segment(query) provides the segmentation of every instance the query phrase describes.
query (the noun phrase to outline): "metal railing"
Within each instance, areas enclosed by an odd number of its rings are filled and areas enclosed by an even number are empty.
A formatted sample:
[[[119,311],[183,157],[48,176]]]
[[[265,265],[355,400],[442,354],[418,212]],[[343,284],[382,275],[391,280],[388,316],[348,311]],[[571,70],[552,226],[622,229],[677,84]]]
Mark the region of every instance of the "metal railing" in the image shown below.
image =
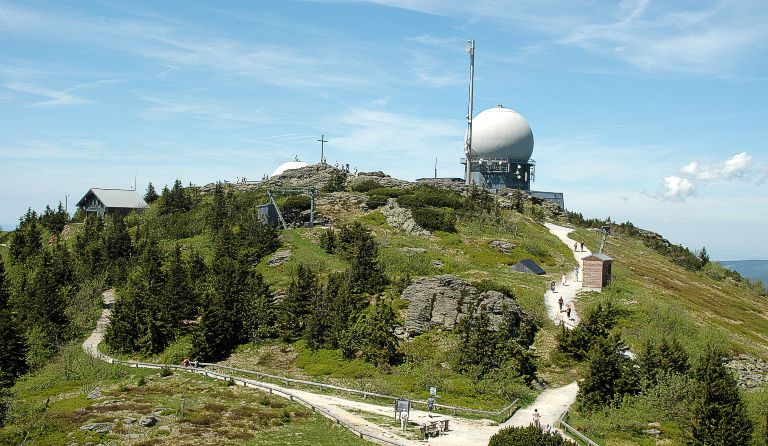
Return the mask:
[[[183,371],[202,375],[212,378],[225,381],[230,381],[234,383],[245,387],[258,388],[266,390],[272,395],[280,396],[293,402],[296,402],[334,421],[339,425],[354,433],[362,439],[367,438],[376,442],[382,443],[395,446],[407,446],[407,443],[390,438],[382,437],[378,435],[367,432],[349,423],[335,415],[327,409],[320,407],[291,392],[279,387],[245,378],[234,376],[197,367],[190,367],[166,364],[161,364],[132,361],[128,361],[116,359],[103,355],[104,359],[108,362],[114,364],[121,364],[129,367],[159,369],[170,369]]]
[[[200,366],[222,369],[234,372],[247,374],[282,382],[287,385],[292,384],[296,384],[317,387],[323,390],[333,390],[363,396],[363,398],[373,397],[395,401],[401,398],[401,397],[349,388],[323,383],[292,378],[255,371],[227,366],[214,363],[199,363]],[[505,421],[512,416],[517,409],[517,404],[520,399],[516,399],[498,411],[490,411],[435,403],[435,408],[456,412],[462,412],[483,415],[490,415],[496,417],[504,417],[501,421]],[[423,400],[411,400],[413,404],[418,404],[427,407],[427,401]]]
[[[566,422],[564,420],[568,413],[567,409],[560,417],[558,420],[560,427],[564,429],[568,434],[573,436],[590,446],[599,446],[598,444],[584,435]]]

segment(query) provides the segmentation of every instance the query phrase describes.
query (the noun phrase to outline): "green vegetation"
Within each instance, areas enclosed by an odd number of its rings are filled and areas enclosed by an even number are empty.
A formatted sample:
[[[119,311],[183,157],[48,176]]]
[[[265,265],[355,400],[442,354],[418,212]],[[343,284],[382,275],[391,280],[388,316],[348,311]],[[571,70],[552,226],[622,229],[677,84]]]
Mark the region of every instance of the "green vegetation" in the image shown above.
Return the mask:
[[[563,446],[571,443],[565,440],[561,436],[544,432],[538,427],[531,426],[527,427],[512,427],[504,428],[490,438],[489,446]]]
[[[140,412],[151,406],[173,408],[168,417],[196,434],[211,432],[242,444],[303,444],[324,443],[359,444],[358,440],[299,407],[260,405],[259,394],[181,374],[158,374],[115,367],[85,358],[76,345],[93,326],[103,288],[116,287],[117,297],[104,348],[121,357],[176,363],[188,356],[225,361],[229,365],[395,395],[426,399],[429,386],[439,387],[439,402],[496,411],[514,398],[532,402],[539,384],[554,386],[580,379],[581,393],[568,421],[602,444],[656,444],[646,431],[651,423],[661,431],[658,440],[683,443],[697,421],[702,436],[744,443],[752,431],[750,446],[761,446],[766,434],[766,389],[738,392],[706,346],[716,344],[727,354],[743,352],[764,358],[768,331],[764,289],[708,261],[705,248],[694,253],[626,223],[618,225],[569,213],[565,218],[581,226],[572,236],[594,249],[602,235],[588,229],[608,223],[614,230],[605,251],[614,258],[613,283],[601,293],[582,293],[578,303],[583,322],[577,329],[566,332],[548,322],[541,296],[548,282],[573,267],[573,253],[541,225],[546,211],[515,194],[505,202],[476,187],[461,193],[432,187],[387,188],[374,181],[355,183],[350,188],[366,195],[370,210],[355,208],[338,216],[331,228],[299,228],[278,232],[259,223],[254,205],[265,202],[265,190],[244,191],[218,184],[208,193],[176,181],[172,188],[147,188],[148,210],[125,217],[85,218],[65,241],[58,236],[60,212],[49,207],[40,217],[30,209],[17,229],[4,237],[6,300],[0,287],[0,328],[3,334],[2,376],[7,425],[1,432],[10,443],[27,436],[40,444],[56,444],[71,431],[78,442],[108,440],[112,437],[78,431],[83,422],[120,418],[83,397],[87,390],[100,386],[106,398],[122,399]],[[500,327],[490,327],[486,312],[476,309],[450,332],[438,326],[410,340],[396,337],[396,329],[403,324],[409,303],[399,295],[415,278],[452,273],[484,291],[495,290],[514,298],[523,310],[520,319],[507,314]],[[415,237],[390,227],[375,208],[391,198],[412,211],[416,221],[433,231],[431,238]],[[306,196],[290,195],[277,198],[286,217],[299,222],[310,203]],[[508,266],[528,257],[546,268],[548,276],[535,276],[511,272]],[[184,443],[177,433],[154,428],[143,440],[169,444]],[[290,259],[276,267],[263,260],[280,247],[292,250]],[[326,191],[344,191],[346,178],[339,173],[326,183]],[[509,254],[488,245],[497,239],[517,245]],[[724,412],[739,417],[740,430],[721,423]],[[228,429],[210,415],[217,411],[236,428]],[[240,401],[259,409],[246,415]],[[71,376],[56,384],[53,377],[61,372]],[[114,435],[131,431],[119,422]],[[321,204],[320,213],[330,212],[332,204]],[[346,197],[338,192],[327,200]],[[639,356],[631,360],[627,348]]]

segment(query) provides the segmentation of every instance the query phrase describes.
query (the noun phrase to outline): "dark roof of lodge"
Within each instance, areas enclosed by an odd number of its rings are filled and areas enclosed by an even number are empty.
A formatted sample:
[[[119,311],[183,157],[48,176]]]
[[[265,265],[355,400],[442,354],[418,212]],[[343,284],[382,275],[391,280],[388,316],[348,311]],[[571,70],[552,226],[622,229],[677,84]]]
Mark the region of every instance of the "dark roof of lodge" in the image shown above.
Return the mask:
[[[527,273],[541,275],[546,274],[545,270],[544,270],[537,264],[533,260],[529,259],[525,259],[520,261],[511,267],[514,271]]]
[[[149,205],[137,194],[135,190],[117,189],[91,188],[76,205],[80,206],[86,201],[90,194],[95,195],[104,206],[110,208],[128,208],[132,209],[145,208]]]

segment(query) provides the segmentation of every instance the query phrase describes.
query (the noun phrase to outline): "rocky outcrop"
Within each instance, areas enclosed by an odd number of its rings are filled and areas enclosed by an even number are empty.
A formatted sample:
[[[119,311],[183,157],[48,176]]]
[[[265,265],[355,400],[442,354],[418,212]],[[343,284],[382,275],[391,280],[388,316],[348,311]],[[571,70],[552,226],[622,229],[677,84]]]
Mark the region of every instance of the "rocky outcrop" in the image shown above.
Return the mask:
[[[332,218],[336,218],[341,215],[345,215],[349,213],[358,212],[365,208],[365,204],[367,200],[367,196],[361,193],[335,192],[333,193],[322,194],[317,198],[316,205],[318,212],[325,216]]]
[[[489,243],[489,245],[492,248],[498,249],[500,251],[506,254],[511,254],[512,250],[517,246],[511,242],[499,240],[495,240]]]
[[[386,219],[389,226],[396,229],[400,229],[407,234],[423,237],[427,237],[431,236],[431,233],[417,224],[414,220],[410,209],[400,207],[397,203],[395,199],[389,199],[386,205],[378,209]]]
[[[739,387],[747,389],[759,387],[768,382],[768,362],[757,359],[746,354],[741,354],[726,362],[726,366],[737,373]]]
[[[371,180],[376,182],[382,186],[380,187],[396,187],[401,188],[408,187],[412,187],[414,184],[407,181],[394,178],[379,171],[375,172],[360,172],[356,175],[351,175],[347,177],[346,185],[349,186]]]
[[[489,313],[492,326],[496,327],[501,320],[505,306],[511,311],[520,313],[520,308],[514,299],[496,291],[489,291],[481,292],[467,282],[453,275],[442,275],[415,280],[402,292],[402,298],[409,301],[404,329],[408,336],[412,337],[429,330],[434,326],[441,326],[450,330],[454,328],[457,322],[467,315],[471,306],[475,306],[481,310]]]
[[[267,265],[273,267],[281,265],[288,261],[290,259],[292,252],[290,249],[281,249],[276,252],[271,256],[267,262]]]
[[[114,423],[105,422],[103,423],[92,423],[86,424],[80,427],[80,430],[85,431],[90,431],[101,434],[106,434],[111,432],[115,427]]]

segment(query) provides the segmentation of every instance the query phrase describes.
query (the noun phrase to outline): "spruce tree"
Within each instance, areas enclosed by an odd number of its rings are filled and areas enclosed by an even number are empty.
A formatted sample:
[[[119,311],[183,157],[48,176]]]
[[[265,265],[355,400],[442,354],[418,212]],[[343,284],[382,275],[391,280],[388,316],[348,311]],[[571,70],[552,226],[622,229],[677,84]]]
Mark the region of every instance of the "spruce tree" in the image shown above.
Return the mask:
[[[243,319],[243,331],[245,339],[254,342],[266,339],[272,336],[274,332],[275,312],[271,291],[260,273],[252,270],[248,276],[245,293]]]
[[[214,189],[212,201],[208,217],[209,226],[214,233],[220,231],[225,225],[227,217],[227,205],[223,185],[221,182],[217,182]]]
[[[195,318],[197,313],[196,303],[193,297],[193,291],[189,281],[189,277],[186,264],[182,258],[180,245],[176,245],[173,253],[166,265],[165,280],[162,293],[161,304],[163,321],[173,328],[173,332],[178,332],[181,325],[182,320]]]
[[[296,340],[303,335],[306,325],[307,315],[310,314],[311,302],[314,302],[321,291],[316,273],[310,267],[299,263],[295,277],[289,285],[287,292],[276,308],[276,329],[281,338],[286,341]]]
[[[589,411],[598,410],[611,402],[617,392],[616,386],[620,379],[622,370],[619,361],[618,354],[613,343],[608,338],[601,338],[592,344],[588,358],[588,373],[580,386],[577,401],[582,409]]]
[[[192,347],[193,355],[198,356],[205,361],[220,359],[228,354],[232,346],[232,319],[222,296],[210,291],[203,296],[199,321],[192,338]]]
[[[0,255],[0,389],[11,387],[17,378],[27,371],[26,357],[27,349],[26,343],[18,326],[14,320],[12,310],[10,304],[10,294],[7,286],[3,260]]]
[[[352,326],[362,311],[362,307],[365,303],[361,298],[352,293],[344,273],[334,273],[329,276],[324,292],[326,299],[331,302],[331,315],[330,313],[331,324],[328,341],[332,348],[338,348],[346,331],[350,330]]]
[[[312,301],[309,302],[309,311],[306,317],[306,321],[303,336],[306,341],[308,347],[313,350],[326,347],[330,345],[331,331],[333,327],[332,312],[332,302],[330,296],[324,292],[317,292],[312,297]]]
[[[144,197],[143,196],[144,200],[147,204],[150,204],[156,201],[159,197],[154,187],[151,182],[149,182]]]
[[[35,328],[39,329],[43,335],[44,346],[49,348],[58,346],[68,338],[69,321],[66,315],[66,295],[63,288],[67,285],[62,276],[58,274],[52,254],[45,249],[39,258],[30,274],[25,293],[23,306],[19,310],[28,330]]]
[[[745,406],[739,394],[736,379],[723,363],[723,353],[710,344],[705,350],[692,374],[697,383],[692,410],[691,444],[695,446],[728,445],[745,445],[749,444],[753,428],[753,424],[746,411]]]

